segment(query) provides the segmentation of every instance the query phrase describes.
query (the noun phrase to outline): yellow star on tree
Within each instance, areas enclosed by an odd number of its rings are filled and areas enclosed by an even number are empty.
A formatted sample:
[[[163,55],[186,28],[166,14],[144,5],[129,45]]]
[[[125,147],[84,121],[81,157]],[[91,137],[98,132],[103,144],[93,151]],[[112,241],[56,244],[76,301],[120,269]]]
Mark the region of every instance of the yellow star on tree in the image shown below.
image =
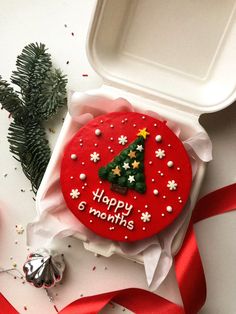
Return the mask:
[[[140,162],[137,162],[136,160],[132,163],[133,169],[138,169],[139,167]]]
[[[120,176],[121,174],[120,175],[121,169],[117,166],[113,169],[112,170],[113,174],[116,175]]]
[[[146,138],[150,133],[146,131],[146,128],[142,128],[144,129],[139,129],[139,133],[136,135],[141,136],[145,139],[146,139]]]
[[[131,159],[132,158],[136,158],[136,152],[131,150],[128,155],[130,158]]]

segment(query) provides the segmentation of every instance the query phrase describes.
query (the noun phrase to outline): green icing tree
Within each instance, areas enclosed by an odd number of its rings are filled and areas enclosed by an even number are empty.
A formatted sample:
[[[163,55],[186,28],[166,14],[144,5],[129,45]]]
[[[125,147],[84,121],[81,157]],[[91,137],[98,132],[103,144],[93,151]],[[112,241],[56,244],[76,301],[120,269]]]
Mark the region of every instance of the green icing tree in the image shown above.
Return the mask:
[[[133,189],[140,193],[145,193],[146,189],[144,170],[144,147],[146,136],[150,134],[144,129],[140,130],[138,134],[138,138],[134,141],[109,163],[104,167],[99,168],[99,177],[104,180],[108,180],[111,184],[111,188],[112,190],[121,194],[126,194],[128,189],[128,188]]]

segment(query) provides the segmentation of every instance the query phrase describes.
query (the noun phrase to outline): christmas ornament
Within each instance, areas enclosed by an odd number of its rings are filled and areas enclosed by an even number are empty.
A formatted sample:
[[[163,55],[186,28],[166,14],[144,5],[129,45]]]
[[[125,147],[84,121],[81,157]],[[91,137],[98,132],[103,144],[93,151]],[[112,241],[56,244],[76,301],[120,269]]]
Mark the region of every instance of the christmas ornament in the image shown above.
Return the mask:
[[[65,267],[63,255],[52,252],[51,253],[45,249],[41,249],[34,253],[31,253],[28,258],[23,267],[23,270],[25,274],[26,281],[32,284],[38,288],[44,287],[42,288],[49,288],[54,286],[57,282],[61,281]]]

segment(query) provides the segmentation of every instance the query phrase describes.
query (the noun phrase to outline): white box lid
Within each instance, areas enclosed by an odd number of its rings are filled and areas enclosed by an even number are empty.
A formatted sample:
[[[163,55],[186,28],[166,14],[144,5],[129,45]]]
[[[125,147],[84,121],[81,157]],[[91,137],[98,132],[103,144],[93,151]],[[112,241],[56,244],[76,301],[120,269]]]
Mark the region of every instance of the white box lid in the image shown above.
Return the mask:
[[[158,100],[165,99],[173,106],[182,110],[198,114],[205,112],[211,112],[221,110],[233,102],[236,98],[236,0],[145,0],[98,0],[89,32],[87,47],[88,56],[93,67],[103,78],[106,83],[126,89]]]

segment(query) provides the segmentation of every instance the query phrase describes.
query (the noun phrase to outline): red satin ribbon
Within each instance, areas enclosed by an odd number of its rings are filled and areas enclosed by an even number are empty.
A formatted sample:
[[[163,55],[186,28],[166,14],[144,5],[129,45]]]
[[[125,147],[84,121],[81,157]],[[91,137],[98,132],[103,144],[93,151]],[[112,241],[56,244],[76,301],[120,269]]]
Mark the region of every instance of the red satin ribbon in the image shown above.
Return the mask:
[[[206,295],[206,285],[204,273],[193,227],[194,224],[202,220],[231,211],[236,209],[236,183],[211,193],[199,200],[196,206],[186,234],[184,242],[180,251],[174,259],[176,276],[183,303],[183,307],[176,304],[150,292],[145,290],[133,288],[110,292],[93,296],[81,298],[73,302],[60,311],[59,314],[97,314],[111,301],[115,302],[123,306],[137,314],[196,314],[205,303]],[[13,307],[11,311],[0,312],[0,314],[6,313],[13,314],[17,314],[16,310]],[[6,307],[10,305],[3,296],[0,299],[0,305],[2,310],[2,301],[7,303]]]
[[[0,293],[0,314],[19,314],[19,312],[15,310],[15,308],[8,302],[4,296]]]

